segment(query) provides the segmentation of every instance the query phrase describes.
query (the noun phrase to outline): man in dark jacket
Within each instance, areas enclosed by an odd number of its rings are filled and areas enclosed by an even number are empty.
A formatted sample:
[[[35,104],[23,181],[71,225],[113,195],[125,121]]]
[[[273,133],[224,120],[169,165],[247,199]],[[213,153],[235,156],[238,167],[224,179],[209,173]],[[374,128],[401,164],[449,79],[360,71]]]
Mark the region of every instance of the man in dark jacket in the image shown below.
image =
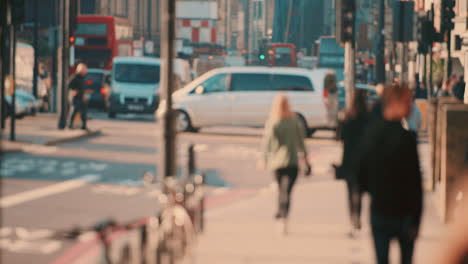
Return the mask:
[[[73,124],[76,114],[80,113],[80,116],[82,121],[82,125],[81,129],[87,130],[86,120],[87,122],[87,104],[85,98],[85,77],[87,74],[87,67],[84,63],[79,63],[76,69],[76,73],[73,75],[68,87],[71,89],[73,95],[72,102],[73,110],[70,119],[69,129],[73,129]]]
[[[386,86],[383,98],[382,119],[375,119],[368,127],[365,138],[366,143],[363,148],[358,167],[359,185],[371,195],[371,225],[378,264],[387,264],[390,241],[396,238],[400,244],[401,252],[401,264],[412,264],[414,244],[418,235],[422,211],[423,198],[422,183],[416,139],[412,134],[403,128],[401,122],[403,118],[409,115],[412,103],[411,91],[406,85],[398,84],[394,84]]]

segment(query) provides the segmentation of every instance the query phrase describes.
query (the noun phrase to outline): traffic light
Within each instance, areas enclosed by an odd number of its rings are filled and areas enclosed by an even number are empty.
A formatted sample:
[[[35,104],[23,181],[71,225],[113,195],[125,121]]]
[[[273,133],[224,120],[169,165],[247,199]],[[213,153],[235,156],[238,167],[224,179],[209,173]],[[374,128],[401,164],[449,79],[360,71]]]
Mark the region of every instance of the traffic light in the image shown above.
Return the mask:
[[[432,21],[430,20],[425,16],[418,19],[417,30],[418,28],[417,35],[418,49],[418,53],[423,54],[427,54],[429,50],[428,50],[430,45],[435,41],[435,30]]]
[[[454,29],[454,25],[453,20],[455,16],[454,8],[455,6],[455,0],[443,0],[442,4],[443,18],[443,28],[442,32],[445,33],[445,32],[450,30],[450,31]]]
[[[263,64],[265,59],[266,59],[266,43],[261,43],[258,50],[258,57],[259,61]]]
[[[398,42],[409,42],[414,41],[413,31],[414,5],[414,1],[395,1],[393,5],[393,21],[398,21],[398,23],[393,23],[393,41]]]
[[[78,0],[68,0],[70,1],[69,18],[69,31],[70,35],[73,35],[75,32],[77,23],[78,9]]]
[[[355,0],[337,0],[336,5],[336,38],[337,42],[342,44],[346,42],[350,42],[354,41],[355,4]]]
[[[74,36],[70,36],[69,38],[69,42],[70,46],[73,46],[75,43],[75,37]]]
[[[12,24],[15,25],[19,25],[24,23],[25,17],[25,9],[26,11],[25,4],[25,0],[12,0]]]

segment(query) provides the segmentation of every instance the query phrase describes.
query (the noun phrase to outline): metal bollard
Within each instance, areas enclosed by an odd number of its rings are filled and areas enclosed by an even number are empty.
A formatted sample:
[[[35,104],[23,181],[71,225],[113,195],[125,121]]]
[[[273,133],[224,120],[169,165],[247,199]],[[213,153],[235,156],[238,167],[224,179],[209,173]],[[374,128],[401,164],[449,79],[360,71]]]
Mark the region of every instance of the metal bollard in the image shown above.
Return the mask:
[[[194,144],[190,144],[188,148],[188,162],[187,166],[189,175],[192,176],[194,175],[196,167],[195,158]]]

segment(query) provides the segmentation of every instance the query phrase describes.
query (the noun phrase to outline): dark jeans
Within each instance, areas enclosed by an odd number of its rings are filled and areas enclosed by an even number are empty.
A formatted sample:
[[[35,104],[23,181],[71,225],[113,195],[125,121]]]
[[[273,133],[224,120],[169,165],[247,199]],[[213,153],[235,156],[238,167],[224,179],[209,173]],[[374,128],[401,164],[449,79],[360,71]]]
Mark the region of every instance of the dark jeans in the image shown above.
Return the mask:
[[[354,228],[360,229],[361,227],[361,219],[362,197],[362,193],[358,185],[355,181],[347,179],[346,178],[348,193],[348,204],[351,222]]]
[[[371,214],[371,221],[372,231],[378,264],[389,264],[389,251],[390,241],[393,239],[397,239],[399,243],[401,255],[401,264],[411,264],[412,260],[415,242],[413,221],[411,216],[399,217],[379,216],[381,215]]]
[[[80,115],[82,122],[82,127],[83,129],[87,128],[86,121],[87,123],[87,106],[86,102],[82,102],[84,101],[74,99],[73,102],[73,108],[72,113],[70,117],[70,122],[69,127],[71,128],[73,127],[73,123],[77,113],[80,113]]]
[[[293,187],[298,175],[298,167],[290,167],[288,168],[282,168],[275,171],[276,180],[277,180],[279,193],[278,198],[278,209],[277,218],[287,218],[289,213],[291,194]]]

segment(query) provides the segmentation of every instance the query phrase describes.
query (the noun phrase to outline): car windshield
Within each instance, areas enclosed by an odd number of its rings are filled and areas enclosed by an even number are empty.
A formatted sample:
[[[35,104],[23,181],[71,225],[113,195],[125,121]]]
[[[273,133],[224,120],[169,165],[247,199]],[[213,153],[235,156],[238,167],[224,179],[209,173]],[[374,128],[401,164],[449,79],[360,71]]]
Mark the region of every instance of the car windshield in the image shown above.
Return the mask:
[[[85,78],[85,83],[86,85],[99,84],[103,81],[104,75],[104,73],[88,73]]]
[[[115,81],[119,82],[136,83],[155,84],[159,83],[160,79],[160,65],[130,64],[120,63],[114,66]]]
[[[97,50],[90,50],[78,49],[79,48],[75,49],[75,63],[79,61],[85,63],[88,67],[93,68],[103,68],[107,67],[111,60],[112,54],[111,50],[109,49]]]

